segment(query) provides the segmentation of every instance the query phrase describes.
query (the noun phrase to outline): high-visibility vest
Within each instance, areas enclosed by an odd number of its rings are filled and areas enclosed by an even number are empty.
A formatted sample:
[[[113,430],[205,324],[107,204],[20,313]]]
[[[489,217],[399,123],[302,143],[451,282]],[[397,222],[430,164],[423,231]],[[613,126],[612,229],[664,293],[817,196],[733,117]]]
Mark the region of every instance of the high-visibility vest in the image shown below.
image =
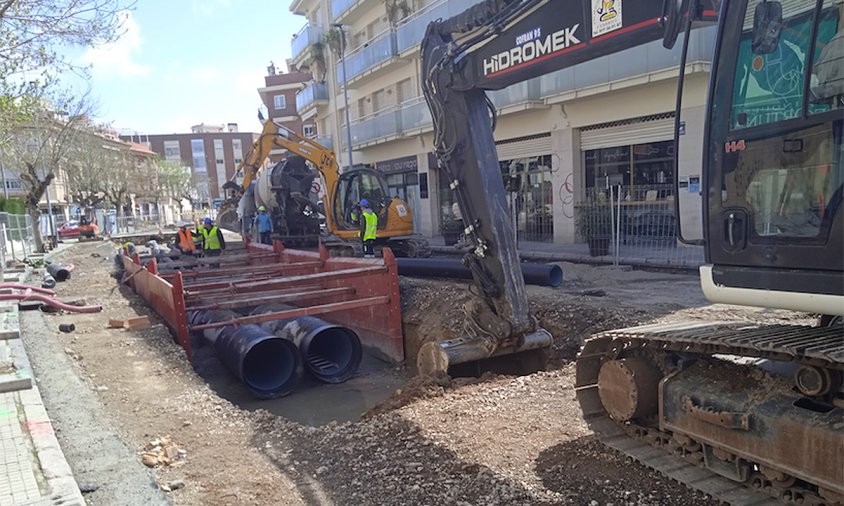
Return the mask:
[[[210,229],[210,230],[203,227],[200,230],[203,236],[204,242],[204,246],[203,246],[205,250],[220,250],[221,246],[218,235],[218,228],[215,226]]]
[[[191,251],[195,251],[195,244],[193,239],[193,235],[190,231],[184,230],[178,230],[178,244],[181,249]]]
[[[372,210],[364,211],[363,215],[366,221],[366,226],[364,234],[363,240],[372,240],[376,239],[377,235],[377,225],[378,219],[376,214]]]

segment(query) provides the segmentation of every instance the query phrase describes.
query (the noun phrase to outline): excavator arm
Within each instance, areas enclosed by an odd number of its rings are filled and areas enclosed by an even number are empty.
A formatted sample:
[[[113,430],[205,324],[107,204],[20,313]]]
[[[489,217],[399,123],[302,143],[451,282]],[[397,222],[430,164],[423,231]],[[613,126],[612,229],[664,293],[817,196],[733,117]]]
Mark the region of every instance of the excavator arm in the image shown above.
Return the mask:
[[[325,208],[332,200],[339,178],[338,168],[334,152],[311,139],[299,135],[273,120],[266,120],[261,134],[254,144],[247,158],[238,166],[234,176],[224,187],[237,189],[240,194],[251,184],[274,148],[282,148],[311,162],[321,175],[326,191]],[[237,185],[234,181],[240,172],[244,172],[244,180],[242,186]],[[332,213],[327,213],[326,218],[329,228],[334,229]]]
[[[664,34],[677,31],[692,3],[694,21],[716,17],[712,1],[670,0],[664,4],[650,0],[625,0],[622,14],[620,1],[605,1],[592,13],[593,2],[578,0],[486,0],[451,18],[429,23],[422,45],[423,92],[433,117],[435,153],[442,173],[455,195],[466,225],[463,262],[473,273],[475,297],[466,306],[466,337],[424,345],[417,359],[420,372],[432,373],[455,364],[549,346],[552,338],[530,315],[524,282],[494,140],[495,108],[486,93],[639,44],[663,38]]]

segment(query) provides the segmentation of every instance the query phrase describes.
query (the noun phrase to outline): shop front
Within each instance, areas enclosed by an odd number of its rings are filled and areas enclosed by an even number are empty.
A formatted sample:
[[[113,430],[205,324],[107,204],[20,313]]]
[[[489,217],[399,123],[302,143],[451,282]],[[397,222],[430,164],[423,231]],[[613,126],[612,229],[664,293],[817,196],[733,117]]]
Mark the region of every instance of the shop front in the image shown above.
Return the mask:
[[[583,152],[586,199],[591,202],[612,200],[621,217],[617,227],[625,243],[663,242],[667,244],[675,242],[674,176],[673,169],[675,154],[673,137],[673,119],[667,116],[651,120],[633,120],[608,128],[582,131],[581,146]]]

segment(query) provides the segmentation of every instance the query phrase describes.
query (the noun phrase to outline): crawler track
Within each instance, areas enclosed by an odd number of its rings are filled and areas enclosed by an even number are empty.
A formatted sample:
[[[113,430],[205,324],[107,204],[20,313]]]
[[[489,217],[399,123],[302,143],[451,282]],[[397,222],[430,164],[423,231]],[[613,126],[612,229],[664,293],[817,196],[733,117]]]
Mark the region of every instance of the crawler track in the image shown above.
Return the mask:
[[[713,360],[712,355],[718,354],[792,362],[841,371],[844,367],[844,335],[841,327],[813,327],[784,325],[766,326],[736,323],[686,323],[654,325],[601,333],[586,342],[577,361],[577,396],[588,424],[604,444],[625,454],[675,480],[731,504],[771,504],[796,503],[810,505],[828,505],[841,504],[841,497],[829,492],[819,495],[814,486],[796,479],[780,483],[771,480],[761,473],[759,465],[754,465],[746,481],[742,483],[715,474],[703,465],[704,457],[699,443],[659,429],[660,424],[654,418],[640,422],[617,422],[610,417],[599,396],[598,377],[603,362],[621,357],[648,354],[666,376],[671,366],[666,358],[672,354],[700,360]]]

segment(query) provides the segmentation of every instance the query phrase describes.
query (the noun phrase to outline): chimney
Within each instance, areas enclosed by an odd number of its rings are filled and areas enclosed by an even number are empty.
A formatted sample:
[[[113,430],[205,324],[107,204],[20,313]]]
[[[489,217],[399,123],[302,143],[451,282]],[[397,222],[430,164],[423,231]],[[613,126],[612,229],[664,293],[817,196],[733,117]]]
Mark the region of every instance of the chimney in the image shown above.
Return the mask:
[[[227,124],[228,132],[233,133],[237,133],[238,131],[238,124],[236,123],[229,123]]]

